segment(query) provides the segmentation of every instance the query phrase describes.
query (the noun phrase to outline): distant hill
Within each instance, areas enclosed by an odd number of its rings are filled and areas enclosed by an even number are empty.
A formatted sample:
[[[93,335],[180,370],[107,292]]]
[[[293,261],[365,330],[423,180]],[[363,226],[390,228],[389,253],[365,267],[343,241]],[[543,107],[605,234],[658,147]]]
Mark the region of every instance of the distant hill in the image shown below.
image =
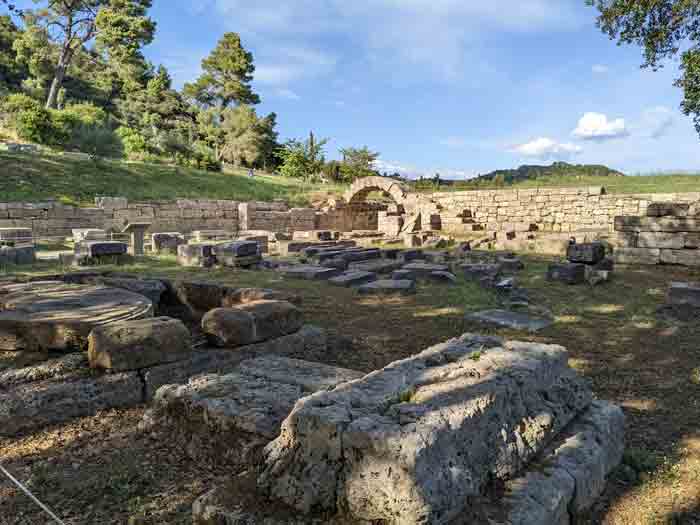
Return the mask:
[[[562,177],[574,177],[578,176],[587,177],[620,177],[625,176],[625,174],[602,165],[582,164],[571,164],[564,162],[554,162],[551,166],[541,165],[523,165],[515,169],[508,169],[498,170],[478,176],[475,180],[482,181],[494,181],[498,180],[505,184],[510,184],[532,179]]]

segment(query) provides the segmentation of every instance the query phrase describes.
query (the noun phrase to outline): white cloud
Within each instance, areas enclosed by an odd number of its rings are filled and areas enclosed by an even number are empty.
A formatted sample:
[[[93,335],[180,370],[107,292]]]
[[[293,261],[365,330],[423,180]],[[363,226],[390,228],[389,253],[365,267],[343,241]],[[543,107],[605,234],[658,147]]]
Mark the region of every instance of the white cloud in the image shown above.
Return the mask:
[[[675,120],[673,111],[669,108],[664,106],[658,106],[645,110],[642,116],[642,121],[641,125],[642,129],[642,135],[656,139],[661,138],[672,126]]]
[[[592,66],[592,72],[595,74],[605,74],[609,73],[610,69],[608,66],[600,64],[596,64]]]
[[[624,118],[619,118],[609,121],[607,116],[603,114],[594,112],[587,112],[580,119],[576,128],[572,133],[575,137],[585,140],[596,140],[601,141],[623,137],[629,135]]]
[[[559,143],[547,137],[539,137],[529,142],[518,145],[509,150],[512,152],[527,157],[537,158],[543,160],[566,160],[584,151],[580,146],[570,143]]]
[[[279,97],[284,98],[291,100],[300,100],[301,98],[298,94],[293,91],[289,89],[283,88],[284,89],[279,89],[275,92]]]
[[[280,47],[275,49],[275,62],[267,62],[263,59],[256,69],[254,75],[254,81],[264,84],[278,86],[283,86],[305,77],[312,77],[326,74],[333,71],[337,62],[337,58],[329,53],[307,48],[294,46],[295,47]]]

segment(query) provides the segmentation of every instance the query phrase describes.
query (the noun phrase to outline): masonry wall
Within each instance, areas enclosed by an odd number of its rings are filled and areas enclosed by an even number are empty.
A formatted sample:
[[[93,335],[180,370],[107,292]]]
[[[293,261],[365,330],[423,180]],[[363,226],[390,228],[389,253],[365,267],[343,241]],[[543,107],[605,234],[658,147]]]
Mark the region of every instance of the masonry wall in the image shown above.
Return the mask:
[[[644,216],[651,202],[700,202],[700,193],[639,194],[633,195],[606,195],[602,187],[584,187],[579,188],[542,188],[522,190],[503,190],[456,192],[442,192],[426,195],[421,206],[424,226],[427,219],[434,223],[438,222],[443,231],[455,234],[470,234],[476,232],[571,232],[595,230],[614,232],[615,216]]]
[[[0,203],[0,228],[13,227],[32,227],[34,237],[69,237],[73,228],[97,228],[119,233],[128,222],[148,222],[152,224],[150,232],[178,231],[184,234],[197,230],[225,230],[229,231],[262,229],[274,231],[297,230],[312,230],[316,228],[316,211],[309,208],[289,208],[283,203],[244,203],[235,201],[217,200],[182,199],[172,202],[159,201],[143,202],[128,202],[125,198],[111,197],[96,198],[94,207],[77,207],[53,201],[34,203]]]

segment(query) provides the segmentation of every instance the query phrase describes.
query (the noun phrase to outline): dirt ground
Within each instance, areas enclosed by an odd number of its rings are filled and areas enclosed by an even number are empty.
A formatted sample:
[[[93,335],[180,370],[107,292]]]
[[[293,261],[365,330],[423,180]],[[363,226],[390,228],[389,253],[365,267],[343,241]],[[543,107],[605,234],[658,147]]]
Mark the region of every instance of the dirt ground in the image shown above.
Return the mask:
[[[497,334],[510,338],[562,344],[570,350],[571,364],[590,379],[597,397],[617,402],[625,409],[627,449],[623,466],[614,473],[602,499],[583,522],[610,525],[667,524],[700,524],[700,319],[678,323],[659,313],[669,281],[700,280],[700,271],[669,267],[617,268],[613,281],[594,288],[547,283],[544,279],[547,260],[526,257],[526,270],[519,275],[519,283],[530,291],[532,302],[552,312],[557,322],[535,336],[522,332],[489,328],[465,322],[463,313],[498,305],[496,295],[461,279],[456,286],[420,285],[417,296],[388,299],[367,299],[322,283],[282,280],[273,272],[180,269],[170,260],[146,262],[125,269],[144,275],[205,279],[241,286],[263,286],[294,291],[303,297],[303,309],[308,322],[331,329],[336,343],[323,362],[368,372],[467,331]],[[191,461],[177,446],[162,437],[138,431],[137,425],[145,408],[109,411],[11,439],[0,439],[0,462],[69,524],[189,524],[193,499],[227,477],[226,467]],[[50,523],[35,506],[6,480],[0,478],[0,525]]]

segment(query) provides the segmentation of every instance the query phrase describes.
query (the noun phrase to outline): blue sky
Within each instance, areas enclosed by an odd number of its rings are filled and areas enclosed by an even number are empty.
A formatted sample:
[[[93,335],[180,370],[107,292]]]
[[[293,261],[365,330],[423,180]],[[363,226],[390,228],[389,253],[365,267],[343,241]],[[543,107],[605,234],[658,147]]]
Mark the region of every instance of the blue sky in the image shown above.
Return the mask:
[[[660,73],[640,69],[641,49],[634,47],[618,47],[595,27],[595,11],[580,0],[287,0],[154,0],[152,15],[159,25],[155,41],[145,51],[151,61],[167,65],[178,86],[198,75],[200,62],[226,30],[240,32],[244,45],[253,52],[257,69],[254,86],[262,98],[259,113],[277,112],[281,138],[305,136],[311,128],[317,135],[331,138],[327,155],[335,158],[339,147],[366,145],[380,153],[384,168],[414,175],[420,173],[458,178],[525,163],[541,163],[556,160],[606,164],[629,173],[700,169],[700,141],[689,119],[678,111],[681,95],[672,85],[678,65],[670,62]]]

